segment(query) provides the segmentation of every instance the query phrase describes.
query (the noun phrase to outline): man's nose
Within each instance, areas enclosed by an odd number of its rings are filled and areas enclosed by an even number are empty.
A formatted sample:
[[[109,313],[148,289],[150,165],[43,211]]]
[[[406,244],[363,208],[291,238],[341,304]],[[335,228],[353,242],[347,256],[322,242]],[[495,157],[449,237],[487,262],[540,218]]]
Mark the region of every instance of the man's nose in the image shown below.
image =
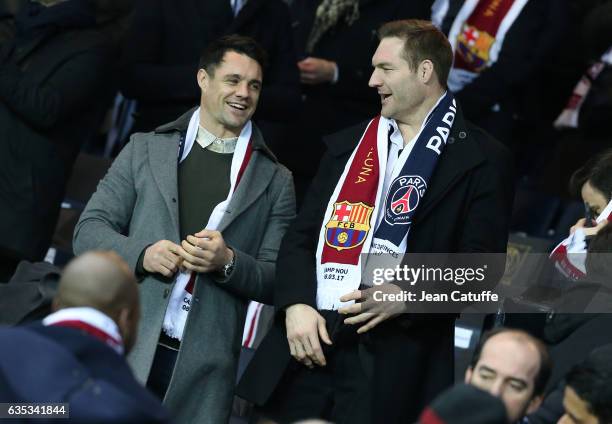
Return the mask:
[[[493,382],[488,388],[489,393],[490,393],[494,396],[501,398],[503,391],[504,382],[500,379]]]
[[[377,87],[381,85],[380,79],[377,74],[377,70],[374,70],[369,80],[368,85],[373,88]]]
[[[237,88],[236,93],[239,97],[248,97],[249,95],[249,89],[247,81],[239,83]]]

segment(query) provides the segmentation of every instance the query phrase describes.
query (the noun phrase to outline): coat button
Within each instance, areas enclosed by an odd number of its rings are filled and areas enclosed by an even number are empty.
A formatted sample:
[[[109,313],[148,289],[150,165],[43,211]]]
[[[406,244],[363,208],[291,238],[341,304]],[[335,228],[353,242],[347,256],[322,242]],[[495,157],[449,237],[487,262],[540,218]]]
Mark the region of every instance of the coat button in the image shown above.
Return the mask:
[[[449,137],[447,143],[449,144],[453,144],[455,142],[455,138],[453,137]]]
[[[168,297],[170,292],[170,290],[169,289],[165,289],[164,292],[163,296],[164,298],[164,299]]]
[[[172,198],[172,202],[175,203],[177,202],[176,198]]]
[[[459,138],[461,139],[465,139],[467,135],[466,132],[462,131],[460,132],[459,133]]]

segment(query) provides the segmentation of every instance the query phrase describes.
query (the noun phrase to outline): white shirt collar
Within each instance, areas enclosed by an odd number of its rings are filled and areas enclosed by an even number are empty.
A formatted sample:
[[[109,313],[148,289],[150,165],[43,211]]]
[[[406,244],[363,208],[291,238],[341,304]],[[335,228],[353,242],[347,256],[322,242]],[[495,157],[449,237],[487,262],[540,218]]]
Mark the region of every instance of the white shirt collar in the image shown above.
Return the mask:
[[[224,139],[216,137],[216,136],[204,128],[200,125],[198,125],[198,129],[196,137],[196,142],[203,148],[218,153],[227,154],[231,154],[235,151],[238,139],[238,137],[224,138]]]

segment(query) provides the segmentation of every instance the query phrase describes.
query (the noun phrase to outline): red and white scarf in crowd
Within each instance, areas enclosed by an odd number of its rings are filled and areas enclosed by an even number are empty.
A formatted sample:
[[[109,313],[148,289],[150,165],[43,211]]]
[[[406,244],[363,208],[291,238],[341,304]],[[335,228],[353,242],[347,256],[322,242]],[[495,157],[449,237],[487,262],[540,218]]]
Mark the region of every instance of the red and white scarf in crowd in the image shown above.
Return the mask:
[[[561,274],[570,279],[577,280],[584,278],[586,274],[585,262],[587,250],[586,237],[583,229],[579,228],[572,234],[555,247],[549,257]],[[610,201],[601,213],[596,219],[597,225],[604,220],[612,221],[612,201]]]
[[[116,323],[109,317],[103,313],[91,307],[74,307],[62,309],[47,316],[42,322],[44,326],[58,326],[78,329],[102,341],[118,353],[123,356],[124,350],[123,340]]]
[[[450,29],[448,38],[454,51],[454,62],[448,78],[448,86],[452,92],[460,91],[463,87],[472,82],[485,69],[493,65],[498,59],[506,34],[521,12],[528,0],[465,0]],[[440,28],[449,7],[450,0],[436,0],[432,6],[432,21]]]
[[[583,75],[575,87],[571,96],[566,106],[554,123],[554,127],[558,129],[569,128],[578,128],[578,119],[581,107],[591,88],[593,83],[606,66],[612,65],[612,46],[601,57],[599,61],[590,66],[586,73]]]
[[[187,318],[191,305],[194,286],[198,274],[190,271],[184,271],[177,274],[165,315],[163,325],[163,331],[170,337],[181,340]],[[251,136],[252,132],[252,124],[249,120],[240,133],[231,163],[230,180],[230,188],[226,199],[217,205],[213,210],[204,228],[210,230],[216,230],[225,214],[234,192],[249,162],[252,152]],[[192,147],[198,132],[200,107],[192,115],[186,134],[183,148],[179,151],[181,155],[179,163],[187,157]]]
[[[378,116],[369,123],[357,146],[351,155],[328,203],[321,227],[316,254],[317,290],[317,306],[319,310],[335,310],[344,305],[338,298],[356,289],[362,284],[372,286],[372,281],[361,281],[361,254],[388,254],[399,261],[406,250],[407,240],[414,214],[427,189],[427,185],[445,145],[453,124],[457,107],[452,93],[446,92],[440,98],[425,119],[418,133],[397,158],[397,149],[392,146],[389,154],[389,128],[397,126],[394,121]]]

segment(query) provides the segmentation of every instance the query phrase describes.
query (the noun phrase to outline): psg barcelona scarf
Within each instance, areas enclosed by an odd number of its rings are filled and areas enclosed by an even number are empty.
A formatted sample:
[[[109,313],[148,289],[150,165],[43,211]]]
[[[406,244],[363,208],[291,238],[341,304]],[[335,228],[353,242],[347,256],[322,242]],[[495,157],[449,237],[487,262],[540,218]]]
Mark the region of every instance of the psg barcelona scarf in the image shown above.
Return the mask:
[[[360,284],[371,285],[369,281],[361,281],[361,253],[384,254],[397,254],[404,253],[413,218],[422,198],[451,131],[457,108],[452,92],[446,92],[430,112],[410,148],[404,148],[391,173],[388,188],[383,192],[388,154],[389,120],[380,116],[373,119],[368,125],[357,146],[350,157],[328,203],[320,232],[316,254],[317,286],[317,307],[321,310],[335,310],[342,306],[339,297],[358,288]]]
[[[177,274],[172,292],[166,311],[163,323],[163,330],[168,336],[181,340],[184,328],[191,304],[197,273],[189,271],[184,271]],[[233,194],[249,162],[252,152],[251,136],[252,132],[252,123],[248,120],[238,139],[231,163],[230,178],[230,188],[227,198],[222,202],[216,205],[211,214],[205,228],[209,230],[216,230],[220,223],[231,200]],[[184,144],[179,147],[179,162],[183,161],[189,153],[195,140],[199,123],[199,114],[200,108],[197,108],[191,118],[185,138]]]
[[[448,78],[448,86],[454,92],[460,91],[464,86],[472,82],[485,69],[493,65],[498,59],[506,35],[528,0],[465,0],[452,25],[448,37],[454,52],[454,63]],[[450,0],[436,0],[432,7],[432,20],[440,27],[445,15],[448,11]]]

